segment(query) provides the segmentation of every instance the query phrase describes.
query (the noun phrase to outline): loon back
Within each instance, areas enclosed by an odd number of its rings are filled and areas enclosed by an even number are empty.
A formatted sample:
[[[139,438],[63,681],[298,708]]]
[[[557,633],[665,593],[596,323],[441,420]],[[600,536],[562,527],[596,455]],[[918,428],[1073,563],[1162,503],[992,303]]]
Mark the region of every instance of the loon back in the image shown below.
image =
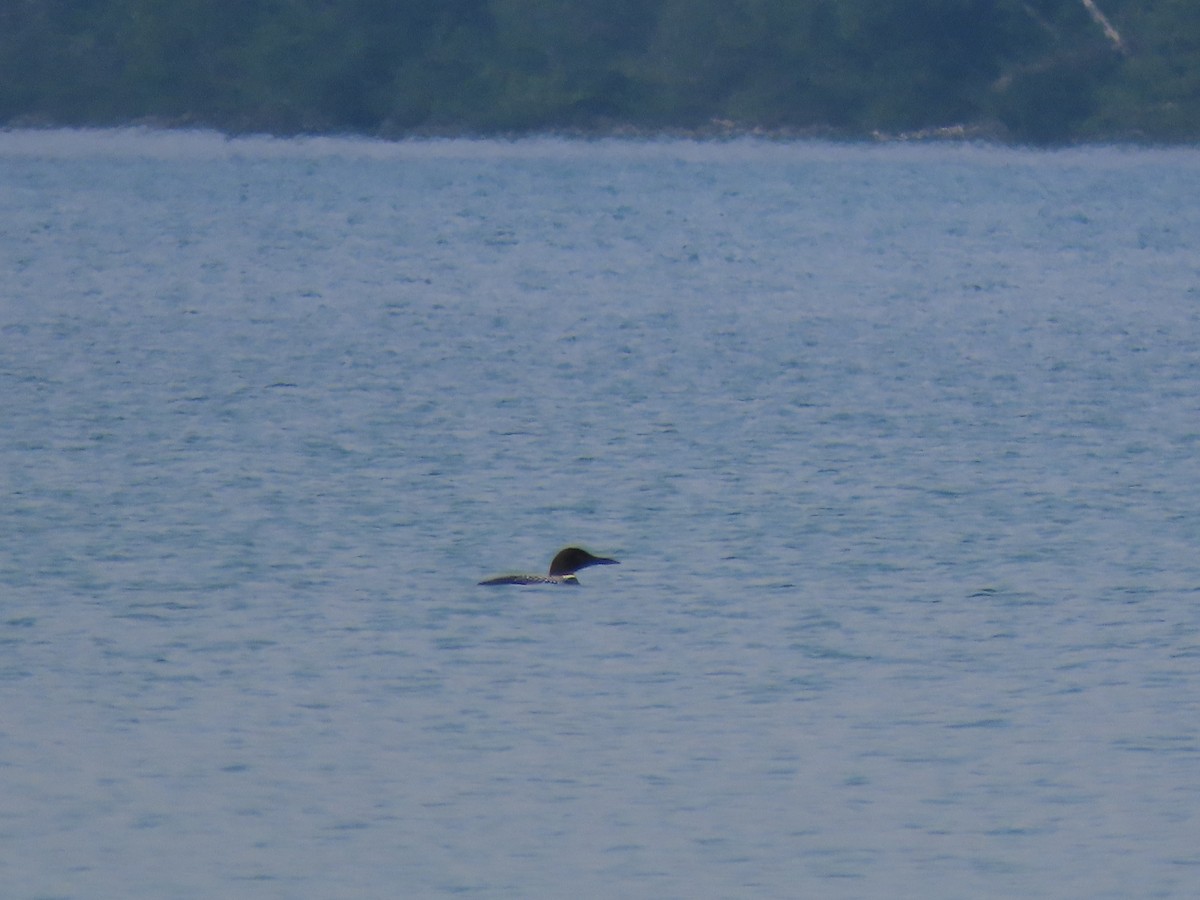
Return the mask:
[[[480,585],[501,585],[508,584],[527,585],[550,584],[567,584],[580,585],[577,577],[573,574],[553,576],[526,574],[527,575],[517,574],[496,577],[479,582]]]
[[[511,584],[526,585],[549,584],[567,584],[578,585],[579,582],[574,573],[589,566],[618,564],[618,560],[594,556],[581,548],[568,547],[556,554],[550,566],[549,575],[532,575],[522,574],[501,576],[479,582],[480,585],[498,585]]]

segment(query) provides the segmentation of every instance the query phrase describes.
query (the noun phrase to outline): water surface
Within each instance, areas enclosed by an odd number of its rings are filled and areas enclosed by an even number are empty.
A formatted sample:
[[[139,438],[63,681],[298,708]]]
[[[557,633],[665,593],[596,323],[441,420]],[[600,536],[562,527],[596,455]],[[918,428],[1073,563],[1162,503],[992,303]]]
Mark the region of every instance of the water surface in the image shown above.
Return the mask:
[[[963,146],[567,141],[384,143],[342,140],[228,140],[209,134],[50,131],[0,133],[0,478],[0,588],[0,877],[12,897],[990,897],[1191,897],[1200,874],[1200,524],[1200,153],[1092,148],[1051,153]],[[478,588],[483,576],[544,566],[570,542],[621,559],[621,566],[584,570],[580,589]]]

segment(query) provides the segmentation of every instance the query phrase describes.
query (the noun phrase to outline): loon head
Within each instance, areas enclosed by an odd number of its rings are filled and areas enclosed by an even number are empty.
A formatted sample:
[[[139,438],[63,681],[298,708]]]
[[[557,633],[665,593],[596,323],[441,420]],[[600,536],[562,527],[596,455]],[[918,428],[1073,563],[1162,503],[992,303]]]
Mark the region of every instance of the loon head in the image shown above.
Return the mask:
[[[581,569],[595,565],[604,565],[619,564],[616,559],[597,557],[578,547],[569,547],[560,551],[554,558],[550,566],[549,576],[562,576],[577,584],[574,573]]]

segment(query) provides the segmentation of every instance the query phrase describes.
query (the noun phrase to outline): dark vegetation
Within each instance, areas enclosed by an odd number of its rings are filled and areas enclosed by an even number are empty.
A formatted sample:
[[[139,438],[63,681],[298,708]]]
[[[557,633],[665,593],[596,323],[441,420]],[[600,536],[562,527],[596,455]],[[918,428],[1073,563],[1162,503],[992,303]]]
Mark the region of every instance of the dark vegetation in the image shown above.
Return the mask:
[[[0,123],[12,125],[106,125],[132,123],[209,126],[231,131],[356,132],[386,135],[570,131],[584,133],[677,131],[704,134],[745,131],[836,136],[954,134],[1039,143],[1102,139],[1190,142],[1200,137],[1200,2],[1196,0],[780,0],[82,0],[0,0]]]

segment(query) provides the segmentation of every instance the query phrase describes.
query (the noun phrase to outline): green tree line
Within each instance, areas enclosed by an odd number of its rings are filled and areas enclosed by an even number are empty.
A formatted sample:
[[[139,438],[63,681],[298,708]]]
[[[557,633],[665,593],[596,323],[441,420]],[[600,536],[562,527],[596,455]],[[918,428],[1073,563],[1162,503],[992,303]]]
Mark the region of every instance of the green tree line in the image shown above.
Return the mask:
[[[929,133],[955,129],[1023,142],[1119,139],[1186,142],[1200,137],[1200,3],[1195,0],[170,0],[0,0],[0,124],[106,125],[137,122],[275,132],[357,132],[387,135],[478,133],[749,130],[842,136]]]

